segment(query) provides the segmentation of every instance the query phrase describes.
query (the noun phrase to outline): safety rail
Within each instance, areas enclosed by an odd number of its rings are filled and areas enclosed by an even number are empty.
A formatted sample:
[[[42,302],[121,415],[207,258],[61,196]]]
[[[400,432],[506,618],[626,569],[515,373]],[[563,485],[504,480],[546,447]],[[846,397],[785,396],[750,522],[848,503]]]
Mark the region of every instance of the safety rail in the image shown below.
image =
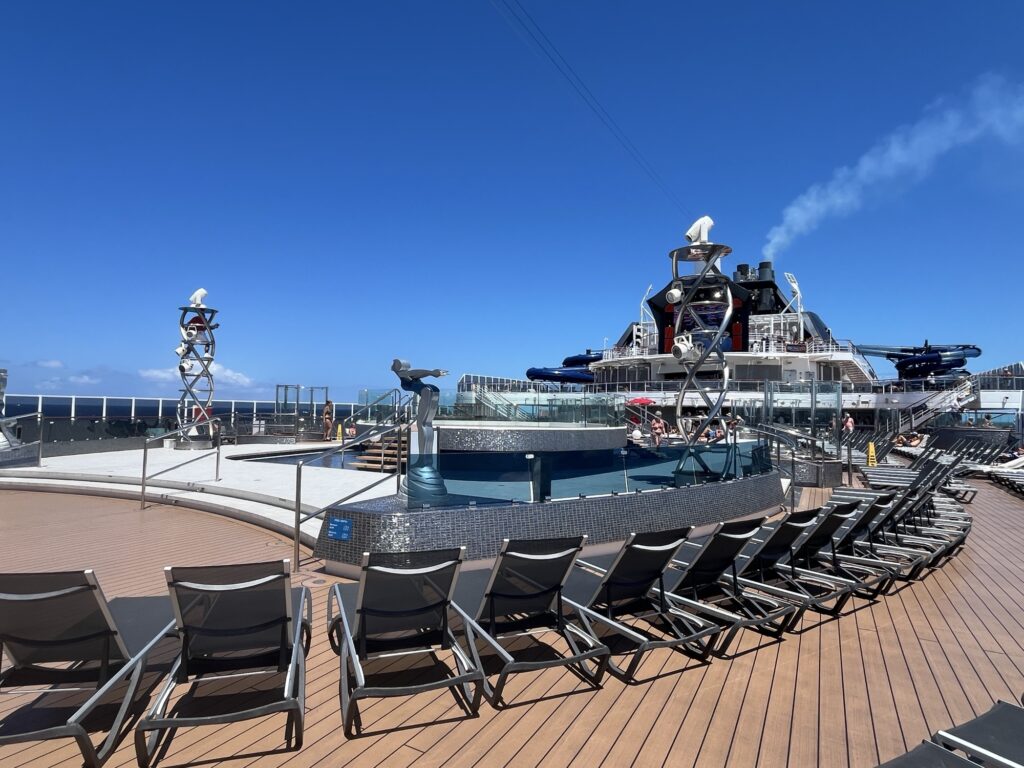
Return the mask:
[[[24,449],[36,446],[37,450],[36,455],[36,460],[37,466],[41,466],[43,446],[43,414],[37,411],[33,413],[7,417],[0,417],[0,427],[5,427],[20,420],[25,419],[35,418],[39,420],[39,439],[33,443],[21,443],[17,445],[9,443],[10,449]],[[7,441],[11,441],[9,434],[5,428],[3,434]],[[21,439],[14,435],[14,439]]]
[[[816,458],[815,448],[817,444],[821,444],[821,455],[825,456],[825,446],[828,442],[826,439],[818,437],[794,428],[782,427],[775,425],[762,424],[758,426],[763,430],[769,430],[792,438],[799,443],[799,441],[808,441],[811,445],[810,458]]]
[[[959,409],[966,403],[975,398],[978,392],[977,382],[971,377],[958,383],[955,387],[938,391],[934,394],[906,409],[906,415],[900,412],[897,426],[899,433],[908,429],[915,429],[927,423],[938,415],[951,409]]]
[[[176,436],[184,434],[191,430],[202,426],[209,425],[211,430],[211,437],[216,458],[215,481],[220,482],[221,442],[219,438],[220,424],[220,419],[216,417],[211,419],[192,422],[176,430],[145,440],[143,447],[143,458],[141,480],[141,490],[140,509],[146,509],[146,485],[148,470],[148,449],[150,444]],[[177,465],[160,471],[167,472],[206,457],[210,454],[204,454],[187,460]]]
[[[302,513],[302,471],[307,462],[299,461],[296,466],[296,474],[294,516],[294,562],[299,563],[301,524],[313,518],[322,516],[327,509],[347,501],[385,482],[393,476],[397,477],[396,493],[400,491],[403,458],[402,449],[409,439],[411,429],[407,405],[406,412],[399,417],[395,424],[380,430],[373,430],[360,437],[322,452],[318,452],[315,461],[320,461],[334,455],[351,449],[363,443],[380,439],[393,432],[399,432],[398,451],[395,471],[363,487],[312,512]]]
[[[354,427],[361,417],[371,414],[371,409],[379,408],[382,404],[391,411],[391,417],[397,422],[402,410],[411,399],[411,395],[407,395],[401,390],[396,388],[387,391],[373,401],[368,403],[341,420],[336,427],[340,430],[340,438],[343,447],[348,443],[347,439],[349,427]],[[384,403],[390,399],[390,404]],[[381,420],[376,421],[380,424]]]
[[[791,436],[776,432],[771,425],[760,425],[756,427],[747,426],[743,428],[763,435],[776,443],[776,464],[780,472],[784,472],[781,462],[781,445],[785,443],[790,449],[790,457],[791,461],[789,473],[790,479],[790,512],[795,511],[795,475],[797,442]]]

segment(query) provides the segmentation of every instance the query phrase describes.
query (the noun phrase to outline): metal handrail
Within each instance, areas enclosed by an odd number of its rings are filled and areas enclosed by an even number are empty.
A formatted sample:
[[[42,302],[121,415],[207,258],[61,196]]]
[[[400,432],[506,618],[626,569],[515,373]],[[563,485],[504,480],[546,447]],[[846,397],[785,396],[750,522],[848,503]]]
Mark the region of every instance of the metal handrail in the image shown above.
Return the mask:
[[[218,436],[214,439],[216,454],[215,481],[220,482],[221,443],[219,433],[221,421],[219,417],[190,423],[176,430],[159,435],[145,440],[143,448],[143,460],[141,480],[141,492],[140,509],[145,509],[146,503],[146,486],[148,459],[148,448],[151,443],[164,440],[170,437],[182,434],[201,425],[211,425],[211,439],[213,439],[213,433],[212,425],[216,424]],[[205,458],[205,456],[200,456],[182,463],[180,466],[198,459]]]
[[[762,434],[776,441],[777,448],[776,461],[780,471],[782,471],[781,462],[781,451],[780,444],[785,443],[790,449],[791,464],[790,471],[790,512],[795,511],[795,457],[797,444],[795,439],[787,435],[771,431],[771,425],[761,425],[757,427],[745,426],[745,429]],[[769,429],[762,428],[767,426]]]
[[[302,522],[321,515],[327,508],[343,502],[378,485],[396,474],[400,477],[403,459],[402,454],[402,437],[400,433],[399,438],[399,450],[395,472],[387,475],[382,479],[360,489],[339,500],[334,501],[310,513],[302,513],[302,471],[307,461],[299,461],[296,466],[296,480],[294,528],[294,562],[298,563],[300,554],[300,527]],[[407,419],[399,419],[395,424],[380,431],[372,431],[351,442],[342,444],[323,452],[318,452],[316,459],[318,461],[393,432],[405,430],[408,434],[411,427]]]
[[[802,431],[801,430],[773,425],[763,424],[759,426],[764,430],[771,430],[790,437],[797,441],[804,440],[811,443],[811,459],[815,458],[815,448],[816,444],[820,443],[822,447],[822,454],[824,457],[827,440]]]
[[[37,466],[41,466],[43,446],[43,414],[40,410],[32,413],[0,418],[0,422],[15,422],[22,419],[37,418],[39,422],[39,439],[34,443],[22,443],[20,447],[29,447],[33,445],[37,445]]]
[[[358,410],[353,410],[348,416],[343,418],[338,424],[341,428],[341,441],[343,445],[346,444],[346,437],[344,425],[348,422],[355,424],[358,416],[368,411],[372,408],[380,404],[387,399],[391,397],[397,419],[399,411],[404,404],[402,390],[395,388],[386,392],[373,401],[365,405]]]

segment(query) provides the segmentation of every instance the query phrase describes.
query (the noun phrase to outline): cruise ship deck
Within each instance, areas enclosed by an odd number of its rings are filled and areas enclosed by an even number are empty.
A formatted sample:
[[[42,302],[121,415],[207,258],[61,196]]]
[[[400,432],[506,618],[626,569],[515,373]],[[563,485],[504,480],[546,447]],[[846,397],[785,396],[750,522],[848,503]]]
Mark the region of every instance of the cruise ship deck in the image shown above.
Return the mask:
[[[306,550],[295,580],[310,587],[314,600],[314,634],[307,662],[306,742],[300,751],[284,751],[282,715],[232,725],[179,730],[159,758],[159,766],[535,766],[851,766],[871,766],[907,751],[936,731],[983,713],[996,699],[1016,700],[1024,689],[1024,569],[1019,554],[1024,544],[1024,502],[998,487],[973,480],[982,489],[971,506],[975,525],[964,549],[944,567],[872,604],[860,600],[838,620],[807,614],[799,631],[778,642],[745,630],[732,657],[700,663],[668,650],[651,652],[639,673],[642,683],[628,686],[611,677],[595,691],[561,668],[512,677],[506,696],[512,706],[499,712],[484,704],[477,719],[466,719],[448,691],[367,702],[362,714],[367,735],[350,740],[343,735],[338,698],[338,657],[331,651],[325,630],[326,596],[333,579]],[[284,537],[241,522],[178,507],[152,506],[141,512],[131,501],[48,493],[5,491],[0,492],[0,561],[6,571],[94,568],[107,598],[166,594],[162,566],[255,561],[290,557],[291,543]],[[72,742],[46,741],[0,747],[0,764],[6,767],[79,765],[80,757]],[[210,691],[210,708],[223,696],[256,697],[260,694],[229,681]],[[137,764],[130,732],[107,764],[113,768]],[[26,702],[23,697],[1,696],[0,718]],[[806,490],[800,506],[817,506],[828,491]],[[170,642],[156,657],[154,677],[173,650]]]

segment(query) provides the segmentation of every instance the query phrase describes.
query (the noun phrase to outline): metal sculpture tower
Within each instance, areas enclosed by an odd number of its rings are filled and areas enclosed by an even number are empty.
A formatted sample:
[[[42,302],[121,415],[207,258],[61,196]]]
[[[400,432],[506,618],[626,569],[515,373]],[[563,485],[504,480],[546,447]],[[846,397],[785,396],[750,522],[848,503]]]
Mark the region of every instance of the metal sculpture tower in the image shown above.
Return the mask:
[[[674,250],[669,254],[672,261],[673,281],[667,296],[669,303],[676,305],[672,353],[680,361],[685,373],[685,380],[678,393],[676,409],[677,423],[684,424],[684,406],[688,394],[697,394],[706,409],[695,430],[689,435],[681,458],[675,470],[676,485],[686,484],[685,477],[701,474],[707,477],[716,474],[707,466],[697,442],[711,424],[719,420],[729,383],[729,368],[722,347],[733,311],[733,298],[728,278],[719,269],[720,259],[731,252],[730,246],[709,242],[708,235],[714,222],[706,215],[696,221],[686,233],[689,245]],[[680,275],[680,267],[683,262],[696,265],[696,274]]]
[[[175,351],[179,358],[178,370],[182,380],[182,387],[177,409],[178,428],[183,428],[191,424],[200,424],[210,420],[214,393],[214,379],[212,371],[216,347],[214,332],[219,326],[214,320],[218,310],[205,306],[204,301],[207,291],[201,288],[189,298],[189,305],[180,307],[179,327],[181,342]],[[200,447],[193,443],[205,443],[209,441],[209,431],[197,426],[192,435],[185,433],[178,442],[185,447]]]

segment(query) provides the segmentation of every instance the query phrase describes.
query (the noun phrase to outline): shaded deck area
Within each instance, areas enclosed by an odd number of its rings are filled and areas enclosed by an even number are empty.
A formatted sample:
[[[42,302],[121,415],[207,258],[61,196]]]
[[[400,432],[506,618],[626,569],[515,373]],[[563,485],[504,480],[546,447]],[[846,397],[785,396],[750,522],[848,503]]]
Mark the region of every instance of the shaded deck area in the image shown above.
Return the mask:
[[[282,716],[216,728],[182,729],[170,742],[159,766],[504,766],[811,766],[870,766],[908,750],[935,731],[983,713],[997,698],[1015,700],[1024,689],[1024,502],[998,488],[976,479],[981,491],[971,507],[976,524],[964,550],[943,568],[875,603],[857,600],[854,609],[835,621],[808,613],[799,632],[777,642],[747,631],[739,637],[736,656],[703,664],[671,651],[652,652],[638,675],[649,682],[629,687],[612,678],[597,692],[560,668],[513,678],[506,693],[512,707],[500,712],[484,706],[478,719],[466,720],[448,691],[369,702],[362,713],[370,735],[347,741],[342,732],[338,701],[338,661],[324,634],[326,593],[333,581],[307,553],[296,579],[311,588],[315,603],[313,644],[308,659],[306,743],[300,752],[284,752]],[[164,594],[163,566],[290,558],[290,541],[246,524],[180,508],[155,506],[143,511],[128,501],[38,493],[0,492],[0,568],[7,571],[94,568],[107,597]],[[79,754],[69,743],[47,742],[0,747],[0,766],[77,766]],[[107,765],[136,765],[130,736]],[[1,696],[0,718],[25,700]],[[825,493],[809,490],[800,506],[812,506]],[[226,691],[241,697],[259,695],[235,684]]]

